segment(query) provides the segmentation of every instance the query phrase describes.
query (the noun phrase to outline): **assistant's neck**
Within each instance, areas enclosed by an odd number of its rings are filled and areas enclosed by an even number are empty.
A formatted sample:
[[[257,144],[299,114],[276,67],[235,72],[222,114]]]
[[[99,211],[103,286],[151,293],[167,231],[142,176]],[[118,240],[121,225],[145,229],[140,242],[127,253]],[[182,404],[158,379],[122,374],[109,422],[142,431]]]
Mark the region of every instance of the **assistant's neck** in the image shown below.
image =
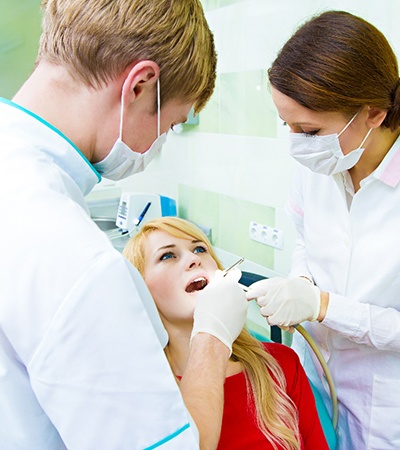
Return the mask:
[[[400,134],[400,129],[393,132],[386,128],[378,128],[373,130],[370,135],[366,143],[364,152],[356,165],[348,171],[351,176],[355,192],[357,192],[360,187],[360,182],[371,174],[380,164],[395,142]]]

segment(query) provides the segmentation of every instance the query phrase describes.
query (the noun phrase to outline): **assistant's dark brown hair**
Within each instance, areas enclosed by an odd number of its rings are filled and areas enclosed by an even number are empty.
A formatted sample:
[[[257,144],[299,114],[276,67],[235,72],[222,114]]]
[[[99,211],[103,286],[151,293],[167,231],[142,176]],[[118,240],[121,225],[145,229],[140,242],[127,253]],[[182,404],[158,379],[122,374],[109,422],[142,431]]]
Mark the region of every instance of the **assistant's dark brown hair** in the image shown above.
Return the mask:
[[[269,70],[268,74],[271,85],[303,106],[316,111],[336,111],[351,116],[364,106],[373,106],[388,111],[382,126],[395,131],[400,125],[400,98],[399,75],[397,58],[384,35],[370,23],[361,18],[343,11],[327,11],[313,18],[300,27],[282,48]]]

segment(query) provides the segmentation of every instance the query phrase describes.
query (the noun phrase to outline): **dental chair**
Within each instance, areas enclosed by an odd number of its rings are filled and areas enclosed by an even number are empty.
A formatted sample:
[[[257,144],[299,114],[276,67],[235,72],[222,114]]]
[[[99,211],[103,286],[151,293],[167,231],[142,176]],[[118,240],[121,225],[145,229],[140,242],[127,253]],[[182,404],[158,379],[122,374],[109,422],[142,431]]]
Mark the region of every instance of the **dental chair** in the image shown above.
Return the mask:
[[[313,339],[301,325],[297,325],[295,329],[299,332],[311,347],[321,365],[330,388],[330,394],[332,406],[332,415],[330,415],[325,405],[321,396],[311,381],[310,383],[314,396],[318,413],[330,450],[335,450],[337,443],[337,438],[336,431],[338,416],[338,407],[336,394],[332,378],[328,367],[322,355]],[[269,326],[265,319],[265,329],[266,333],[260,333],[260,330],[253,330],[249,326],[249,332],[256,338],[263,342],[274,341],[272,342],[282,343],[282,330],[276,326]],[[239,282],[245,286],[250,286],[253,282],[268,278],[254,273],[242,271],[242,276]]]

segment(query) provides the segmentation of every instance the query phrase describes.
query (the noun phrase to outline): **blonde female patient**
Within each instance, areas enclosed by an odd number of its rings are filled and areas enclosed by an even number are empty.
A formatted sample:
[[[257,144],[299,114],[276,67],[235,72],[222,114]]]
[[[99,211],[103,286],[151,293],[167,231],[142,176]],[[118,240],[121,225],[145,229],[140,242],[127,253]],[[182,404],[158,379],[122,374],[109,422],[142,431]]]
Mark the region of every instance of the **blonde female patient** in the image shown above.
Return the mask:
[[[288,347],[274,343],[260,343],[244,329],[233,344],[232,353],[228,364],[224,392],[224,408],[221,433],[218,450],[284,450],[322,450],[328,448],[318,416],[313,395],[308,380],[296,354]],[[141,273],[152,295],[169,336],[169,343],[164,350],[178,384],[185,370],[189,351],[191,333],[193,326],[193,315],[197,292],[206,286],[214,276],[221,276],[221,266],[208,239],[200,229],[186,220],[174,217],[165,217],[147,222],[136,236],[129,241],[123,253]]]

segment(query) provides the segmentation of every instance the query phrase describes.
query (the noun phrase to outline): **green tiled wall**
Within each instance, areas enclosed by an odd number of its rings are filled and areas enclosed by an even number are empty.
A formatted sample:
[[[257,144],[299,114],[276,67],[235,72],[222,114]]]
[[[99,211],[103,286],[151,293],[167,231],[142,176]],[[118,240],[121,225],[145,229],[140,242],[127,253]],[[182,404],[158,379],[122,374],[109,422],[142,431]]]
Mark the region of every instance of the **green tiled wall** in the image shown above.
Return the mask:
[[[38,48],[40,32],[40,23],[41,19],[40,12],[40,0],[0,0],[0,96],[10,98],[14,95],[25,80],[33,70]]]
[[[209,102],[199,116],[199,125],[192,128],[192,131],[238,135],[266,137],[276,137],[276,113],[269,90],[265,70],[260,70],[249,71],[220,74],[217,79],[215,90]]]
[[[275,213],[274,208],[246,201],[180,184],[178,191],[178,215],[204,227],[211,228],[211,241],[213,245],[231,253],[235,254],[272,269],[274,265],[274,249],[270,247],[254,241],[249,238],[249,223],[253,221],[270,226],[274,226],[275,220]]]
[[[178,216],[192,221],[200,226],[211,228],[212,231],[211,238],[212,243],[218,242],[219,236],[219,214],[220,196],[215,193],[201,190],[180,184],[178,185]]]
[[[276,114],[268,87],[266,74],[264,70],[255,70],[230,73],[223,73],[218,75],[215,92],[206,106],[199,116],[200,121],[199,125],[190,126],[192,131],[212,133],[268,137],[276,137]],[[20,0],[16,3],[9,0],[0,0],[0,96],[11,98],[16,92],[34,68],[40,34],[40,0]],[[240,2],[244,0],[204,0],[203,4],[206,9],[217,8]]]
[[[247,1],[245,0],[202,0],[201,2],[205,11],[215,9],[244,1]]]

